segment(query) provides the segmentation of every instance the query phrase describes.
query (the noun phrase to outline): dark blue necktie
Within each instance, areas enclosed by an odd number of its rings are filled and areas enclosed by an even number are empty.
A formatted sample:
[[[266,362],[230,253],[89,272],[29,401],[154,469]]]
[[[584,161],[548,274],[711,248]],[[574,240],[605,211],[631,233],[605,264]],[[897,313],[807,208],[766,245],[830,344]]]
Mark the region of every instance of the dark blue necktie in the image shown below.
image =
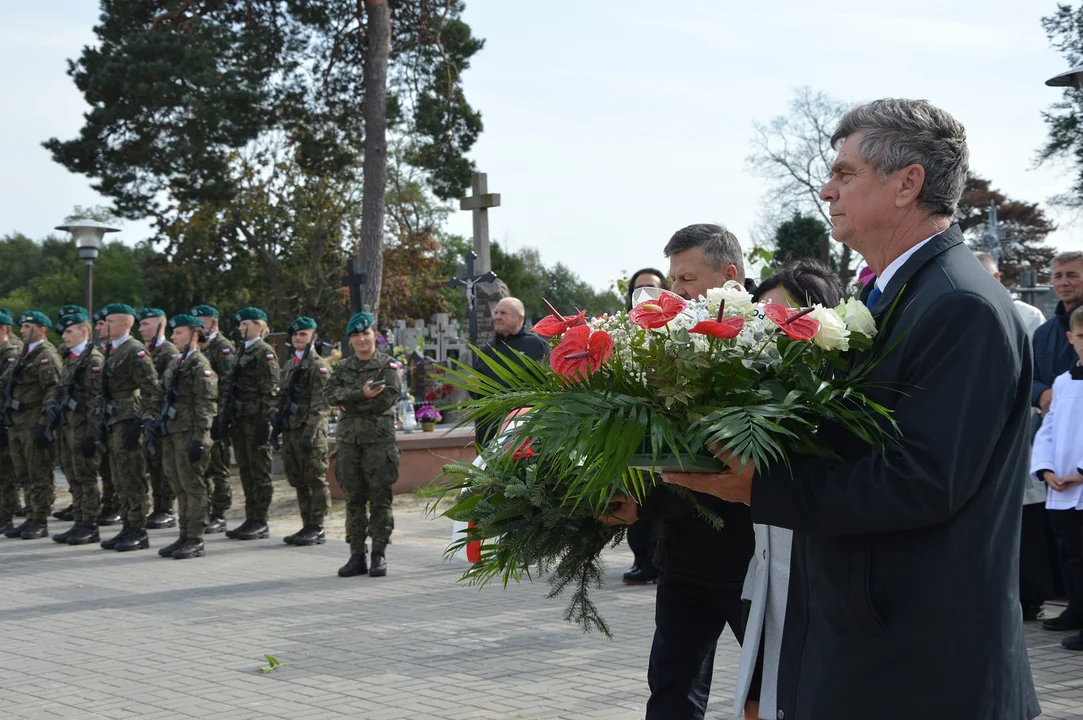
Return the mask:
[[[865,303],[868,308],[873,308],[882,296],[883,294],[881,290],[874,285],[867,298]]]

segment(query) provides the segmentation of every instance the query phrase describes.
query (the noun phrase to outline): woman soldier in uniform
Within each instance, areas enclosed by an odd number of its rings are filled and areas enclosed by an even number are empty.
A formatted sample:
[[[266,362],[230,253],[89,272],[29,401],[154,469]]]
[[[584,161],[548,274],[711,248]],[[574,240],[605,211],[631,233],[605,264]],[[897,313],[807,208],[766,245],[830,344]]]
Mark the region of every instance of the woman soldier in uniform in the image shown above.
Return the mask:
[[[336,365],[327,387],[327,397],[331,405],[343,408],[336,430],[336,478],[346,494],[346,528],[351,558],[338,572],[342,578],[369,573],[375,577],[387,575],[385,549],[393,529],[392,488],[398,477],[399,450],[396,443],[394,408],[401,390],[399,374],[400,364],[391,357],[377,351],[373,316],[365,311],[353,316],[347,324],[347,333],[353,354]],[[366,561],[366,536],[371,536],[373,541],[371,570]],[[371,505],[371,520],[366,510]]]

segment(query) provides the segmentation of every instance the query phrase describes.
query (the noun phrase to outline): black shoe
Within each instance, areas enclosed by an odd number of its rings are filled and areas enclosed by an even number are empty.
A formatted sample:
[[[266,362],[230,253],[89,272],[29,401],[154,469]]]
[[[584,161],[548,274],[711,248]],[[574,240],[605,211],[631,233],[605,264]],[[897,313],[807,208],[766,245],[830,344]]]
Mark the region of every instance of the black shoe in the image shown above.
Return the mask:
[[[68,540],[81,526],[80,524],[75,524],[66,531],[67,532],[53,534],[52,538],[56,543],[66,544]]]
[[[370,577],[383,577],[387,575],[387,563],[384,554],[373,551],[371,559],[371,567],[369,571]]]
[[[269,537],[269,529],[266,523],[253,522],[246,531],[243,527],[239,529],[234,537],[239,540],[247,540],[264,539]]]
[[[164,529],[171,528],[176,526],[176,516],[170,511],[155,511],[147,519],[146,525],[148,529]]]
[[[103,507],[98,518],[98,526],[110,526],[122,524],[122,520],[117,509],[111,508]]]
[[[55,519],[62,520],[72,520],[73,512],[73,505],[69,505],[67,508],[53,512],[52,515]],[[68,517],[64,518],[66,514]]]
[[[31,521],[28,520],[5,531],[4,534],[7,538],[15,539],[20,538],[22,533],[27,527]]]
[[[226,522],[224,518],[211,516],[208,524],[204,531],[205,534],[213,534],[226,532],[227,526]]]
[[[1044,620],[1041,624],[1042,629],[1057,632],[1066,632],[1083,629],[1083,619],[1077,614],[1067,609],[1056,617]]]
[[[144,529],[133,529],[113,547],[117,552],[125,552],[143,549],[149,549],[150,545],[148,535]]]
[[[368,573],[368,567],[365,553],[353,554],[345,565],[338,570],[339,577],[349,577],[363,575]]]
[[[205,549],[203,541],[195,538],[190,540],[185,540],[182,546],[175,550],[172,554],[173,559],[181,560],[205,556]]]
[[[303,534],[307,530],[309,526],[305,524],[302,529],[293,534],[285,536],[282,541],[286,544],[293,545],[296,537]]]
[[[30,520],[20,535],[21,539],[25,540],[40,539],[49,537],[47,525],[47,521],[41,520],[42,521]]]
[[[1021,602],[1022,612],[1024,622],[1029,622],[1036,621],[1043,608],[1042,603],[1038,602]]]
[[[100,542],[100,546],[104,549],[109,550],[114,550],[117,544],[122,540],[126,539],[130,531],[127,527],[124,527],[118,534],[111,538]]]
[[[635,563],[630,570],[623,574],[623,583],[629,585],[644,585],[658,582],[659,575],[658,570],[653,567],[643,567]]]
[[[1083,651],[1083,632],[1062,639],[1061,644],[1065,649],[1075,651]]]
[[[226,530],[225,534],[227,538],[236,539],[239,532],[246,532],[250,530],[254,523],[250,520],[246,519],[240,526],[231,530]]]
[[[6,533],[14,529],[15,526],[14,523],[10,521],[0,526],[0,535],[6,535]]]
[[[172,543],[158,550],[159,557],[168,558],[173,557],[173,553],[184,545],[186,541],[185,537],[181,536]]]
[[[308,546],[322,544],[326,543],[326,537],[324,529],[319,525],[311,525],[302,529],[302,531],[295,535],[292,543],[296,546]]]
[[[73,546],[99,542],[100,538],[98,527],[91,525],[83,524],[72,530],[68,536],[67,544]]]

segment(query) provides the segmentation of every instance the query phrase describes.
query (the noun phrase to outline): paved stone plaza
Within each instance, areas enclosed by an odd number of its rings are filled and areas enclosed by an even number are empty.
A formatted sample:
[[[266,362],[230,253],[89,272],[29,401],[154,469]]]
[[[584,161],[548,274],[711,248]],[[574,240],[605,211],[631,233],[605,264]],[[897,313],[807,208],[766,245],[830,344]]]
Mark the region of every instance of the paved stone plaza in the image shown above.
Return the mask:
[[[642,718],[646,695],[645,672],[652,631],[653,588],[626,588],[618,582],[631,557],[623,548],[612,553],[607,584],[596,596],[616,638],[586,635],[561,620],[562,603],[545,600],[543,585],[481,591],[455,584],[461,568],[440,559],[449,531],[447,522],[424,519],[419,502],[407,500],[399,506],[395,543],[389,550],[389,577],[339,579],[334,573],[348,553],[341,539],[313,549],[283,545],[281,535],[296,529],[290,517],[273,524],[274,539],[244,543],[211,536],[206,558],[181,562],[162,559],[153,551],[173,539],[172,531],[152,531],[152,550],[120,555],[93,547],[71,548],[48,541],[0,540],[0,716],[7,718],[178,718],[328,720],[335,718],[393,719],[542,718]],[[1083,656],[1060,649],[1058,636],[1031,626],[1026,632],[1045,717],[1083,718]],[[738,648],[727,632],[718,652],[710,718],[727,718]],[[265,652],[284,664],[273,673],[259,674]]]

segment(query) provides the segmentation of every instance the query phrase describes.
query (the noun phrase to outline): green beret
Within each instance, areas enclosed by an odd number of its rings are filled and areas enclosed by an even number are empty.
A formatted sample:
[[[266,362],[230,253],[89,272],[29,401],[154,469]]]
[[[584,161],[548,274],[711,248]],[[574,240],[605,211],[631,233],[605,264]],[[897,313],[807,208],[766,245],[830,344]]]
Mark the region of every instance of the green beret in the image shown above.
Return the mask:
[[[95,322],[100,322],[104,321],[106,317],[105,308],[101,308],[93,314],[92,318]]]
[[[363,332],[375,324],[375,319],[373,315],[367,312],[360,312],[351,317],[347,325],[347,335],[351,335],[359,332]]]
[[[61,317],[58,321],[56,327],[61,333],[66,329],[74,325],[85,324],[89,324],[89,317],[84,313],[77,312]]]
[[[13,319],[16,315],[11,309],[4,307],[0,307],[0,313],[8,316]]]
[[[213,317],[215,318],[219,317],[219,311],[214,307],[207,305],[196,305],[191,308],[189,314],[193,316]]]
[[[0,325],[13,326],[14,322],[12,318],[8,313],[4,312],[0,312]]]
[[[258,321],[267,321],[267,315],[263,310],[253,307],[247,307],[237,312],[235,316],[235,321],[238,323],[245,320]]]
[[[63,305],[58,312],[58,317],[63,318],[75,314],[81,314],[85,316],[89,315],[88,310],[82,306],[74,305]]]
[[[317,323],[313,318],[306,316],[300,316],[291,323],[286,329],[287,334],[292,334],[300,330],[317,330]]]
[[[137,311],[129,305],[121,303],[114,303],[105,306],[101,311],[105,316],[117,314],[124,314],[131,315],[134,319],[137,315]]]
[[[36,324],[46,328],[52,328],[52,321],[45,314],[38,311],[26,311],[19,316],[18,321],[20,325],[27,323]]]
[[[162,309],[145,307],[139,311],[136,316],[138,320],[142,320],[150,318],[166,317],[166,313]]]
[[[171,330],[180,327],[186,327],[203,328],[204,324],[203,320],[196,316],[188,314],[178,314],[169,319],[168,326]]]

